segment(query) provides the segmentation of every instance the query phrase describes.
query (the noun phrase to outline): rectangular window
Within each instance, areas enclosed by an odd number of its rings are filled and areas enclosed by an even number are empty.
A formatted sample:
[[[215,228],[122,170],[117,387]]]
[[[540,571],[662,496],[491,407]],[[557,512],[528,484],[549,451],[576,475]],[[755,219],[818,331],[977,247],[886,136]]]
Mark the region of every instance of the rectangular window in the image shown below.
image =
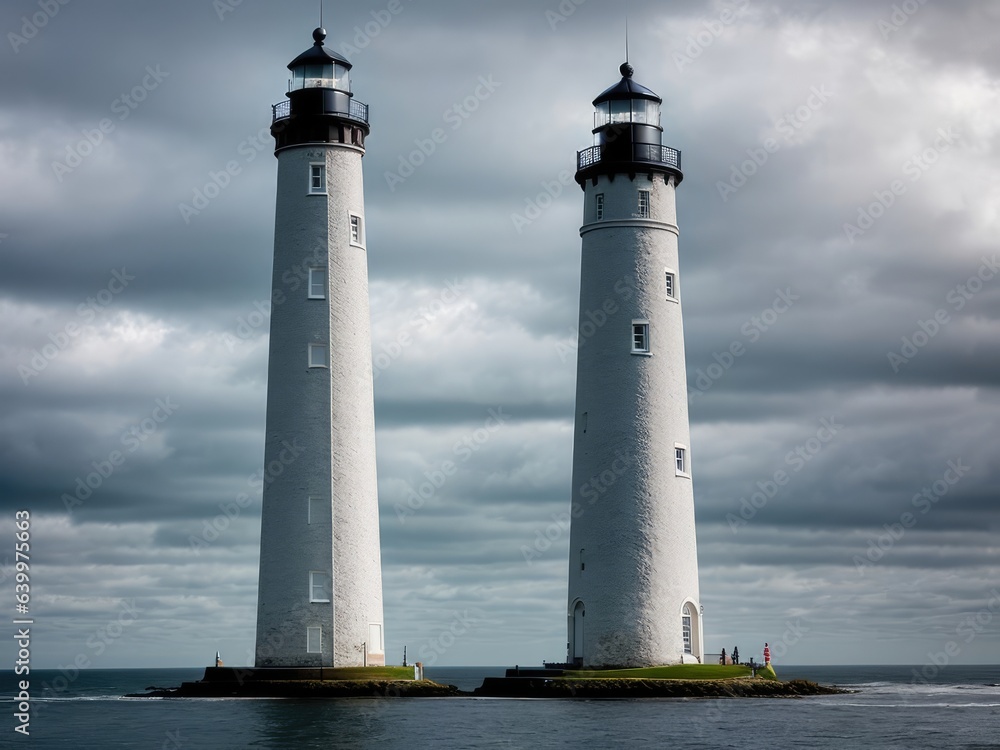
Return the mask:
[[[307,627],[307,653],[322,653],[322,628],[317,626],[318,627]]]
[[[595,201],[596,221],[602,221],[604,217],[604,193],[595,195]]]
[[[326,194],[327,190],[326,185],[326,169],[324,164],[310,164],[309,181],[309,194]]]
[[[324,506],[324,499],[320,497],[309,497],[307,511],[307,524],[313,524],[320,523],[325,519]]]
[[[308,345],[308,366],[311,368],[325,368],[328,366],[327,357],[328,348],[326,344],[313,343]]]
[[[650,214],[650,190],[638,190],[638,216],[641,218],[649,218]]]
[[[326,299],[327,275],[326,268],[310,268],[308,272],[308,299]]]
[[[310,571],[309,576],[309,588],[310,602],[330,602],[330,576],[324,572],[316,571]]]
[[[676,278],[674,273],[670,271],[666,271],[665,275],[666,295],[667,299],[676,299]]]
[[[375,623],[369,623],[369,639],[367,643],[368,653],[372,653],[377,654],[384,653],[384,648],[382,642],[382,625]]]
[[[675,443],[675,473],[677,476],[690,477],[690,472],[689,461],[687,455],[687,447],[679,443]]]
[[[649,353],[650,349],[649,342],[649,326],[648,321],[633,321],[632,326],[632,353]]]
[[[692,653],[692,619],[690,615],[686,613],[682,616],[682,633],[684,649],[684,653]]]
[[[351,214],[350,219],[351,245],[362,246],[364,245],[364,229],[362,217]]]

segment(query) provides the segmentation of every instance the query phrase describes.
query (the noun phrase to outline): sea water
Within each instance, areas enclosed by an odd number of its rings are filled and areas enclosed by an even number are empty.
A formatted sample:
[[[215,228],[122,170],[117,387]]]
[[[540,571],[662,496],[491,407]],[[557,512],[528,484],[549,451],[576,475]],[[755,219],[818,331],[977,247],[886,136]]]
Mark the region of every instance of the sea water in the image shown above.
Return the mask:
[[[32,670],[32,715],[29,738],[15,732],[15,677],[11,671],[0,673],[0,748],[148,748],[152,749],[239,748],[543,748],[887,748],[905,750],[931,748],[1000,749],[1000,666],[950,666],[939,671],[900,666],[776,667],[781,679],[803,678],[858,690],[855,694],[791,699],[728,699],[534,700],[470,698],[389,699],[376,697],[341,699],[122,699],[122,695],[152,687],[172,687],[201,677],[204,669],[86,670],[69,677],[57,671]],[[428,668],[427,677],[469,691],[480,684],[484,676],[501,676],[505,668]]]

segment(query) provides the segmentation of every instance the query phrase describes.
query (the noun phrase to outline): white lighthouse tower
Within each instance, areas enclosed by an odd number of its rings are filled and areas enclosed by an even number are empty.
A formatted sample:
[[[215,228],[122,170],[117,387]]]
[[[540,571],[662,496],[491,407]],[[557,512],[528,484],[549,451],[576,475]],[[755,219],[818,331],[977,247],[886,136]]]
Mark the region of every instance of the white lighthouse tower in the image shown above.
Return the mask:
[[[622,80],[595,98],[594,146],[578,153],[577,181],[584,190],[581,279],[568,602],[568,662],[576,665],[636,667],[700,661],[703,657],[679,266],[675,189],[683,178],[678,150],[662,145],[659,96],[632,80],[633,67],[621,65]]]
[[[325,29],[313,31],[314,45],[288,65],[291,75],[287,101],[274,106],[272,129],[278,163],[266,424],[265,458],[255,666],[259,668],[384,665],[384,642],[366,242],[362,163],[369,128],[367,106],[354,100],[349,81],[350,61],[323,46]]]

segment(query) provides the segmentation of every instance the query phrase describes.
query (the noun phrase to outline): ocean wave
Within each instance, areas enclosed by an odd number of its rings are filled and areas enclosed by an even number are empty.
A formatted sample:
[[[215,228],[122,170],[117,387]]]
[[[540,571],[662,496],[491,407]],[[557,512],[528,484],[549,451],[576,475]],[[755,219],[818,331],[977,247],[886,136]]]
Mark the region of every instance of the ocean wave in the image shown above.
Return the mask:
[[[886,682],[880,682],[854,683],[841,685],[841,687],[852,689],[881,691],[882,692],[932,694],[938,694],[956,691],[971,691],[995,694],[1000,694],[1000,684],[940,683]]]
[[[892,703],[878,702],[849,702],[828,700],[826,704],[841,707],[875,708],[879,709],[890,708],[917,708],[922,710],[929,708],[996,708],[1000,707],[1000,703],[963,703],[949,702],[945,703],[915,702]],[[815,699],[817,703],[820,701]]]

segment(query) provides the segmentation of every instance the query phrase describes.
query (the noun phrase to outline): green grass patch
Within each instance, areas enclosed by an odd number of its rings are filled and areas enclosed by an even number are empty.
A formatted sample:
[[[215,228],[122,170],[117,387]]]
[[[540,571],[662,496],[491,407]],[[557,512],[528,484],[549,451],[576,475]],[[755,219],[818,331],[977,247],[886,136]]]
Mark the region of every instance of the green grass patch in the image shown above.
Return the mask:
[[[778,681],[778,679],[772,665],[769,662],[766,666],[757,669],[756,676],[763,679]]]
[[[583,670],[565,671],[564,676],[571,679],[631,678],[694,680],[716,680],[749,677],[751,673],[749,666],[731,665],[716,665],[686,664],[677,665],[630,669],[594,670]]]
[[[412,666],[407,667],[395,666],[373,666],[371,667],[359,667],[323,668],[322,675],[324,681],[329,680],[380,681],[385,680],[414,680],[414,670]]]

